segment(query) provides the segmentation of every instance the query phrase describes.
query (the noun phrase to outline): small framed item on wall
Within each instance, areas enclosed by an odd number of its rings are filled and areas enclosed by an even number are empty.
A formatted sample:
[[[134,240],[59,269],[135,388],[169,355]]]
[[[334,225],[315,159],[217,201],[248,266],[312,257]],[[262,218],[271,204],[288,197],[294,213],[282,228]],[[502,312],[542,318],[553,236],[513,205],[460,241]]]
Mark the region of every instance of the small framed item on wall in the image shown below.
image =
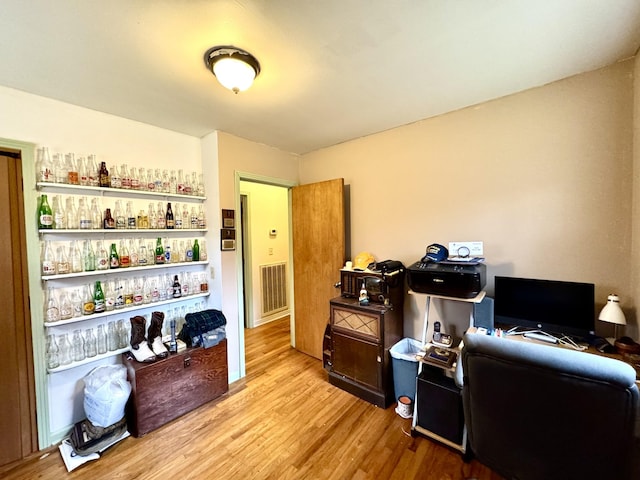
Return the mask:
[[[231,229],[235,228],[235,212],[234,210],[226,209],[222,209],[222,228],[225,229]]]
[[[236,238],[236,233],[234,229],[223,228],[220,235],[221,241],[221,250],[224,251],[235,250]]]

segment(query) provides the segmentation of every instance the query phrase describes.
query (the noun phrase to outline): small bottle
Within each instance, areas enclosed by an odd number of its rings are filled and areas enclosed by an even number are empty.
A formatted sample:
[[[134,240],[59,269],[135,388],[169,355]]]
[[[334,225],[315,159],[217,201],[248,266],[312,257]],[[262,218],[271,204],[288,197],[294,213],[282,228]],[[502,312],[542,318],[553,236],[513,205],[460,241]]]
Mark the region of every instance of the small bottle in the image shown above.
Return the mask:
[[[97,198],[92,198],[91,205],[90,213],[91,219],[91,224],[93,229],[100,229],[104,228],[103,220],[102,216],[100,212],[100,208],[98,208],[98,202]]]
[[[157,280],[152,280],[151,287],[152,288],[151,293],[151,302],[154,303],[159,301],[160,299],[160,288],[158,287]]]
[[[120,259],[116,248],[116,244],[112,243],[110,248],[109,261],[109,268],[111,269],[115,269],[120,267]]]
[[[107,336],[104,330],[104,325],[100,324],[97,328],[97,350],[98,354],[102,354],[106,353],[108,348],[107,345]]]
[[[80,229],[92,229],[92,221],[90,213],[86,203],[87,201],[86,197],[84,197],[79,200],[78,216]]]
[[[79,229],[79,222],[77,212],[75,205],[75,197],[68,197],[66,200],[66,224],[68,229]]]
[[[44,244],[42,255],[42,259],[41,266],[42,275],[54,275],[57,273],[56,266],[56,261],[50,241],[46,240]]]
[[[94,313],[95,309],[94,298],[93,293],[91,290],[90,285],[85,285],[83,289],[83,293],[82,310],[83,315],[90,315]]]
[[[134,190],[139,190],[140,188],[140,179],[135,167],[133,167],[132,166],[130,175],[131,179],[131,189]]]
[[[139,242],[138,251],[138,262],[139,266],[147,266],[148,264],[148,259],[147,248],[143,241],[139,239],[138,244]]]
[[[56,229],[66,229],[66,216],[61,204],[59,197],[56,194],[52,199],[52,204],[53,228]]]
[[[56,265],[56,272],[59,274],[65,274],[70,273],[70,264],[67,255],[66,255],[64,247],[60,246],[57,248]]]
[[[175,170],[171,170],[169,177],[169,192],[167,193],[176,194],[177,192],[177,181],[176,172]]]
[[[106,162],[101,162],[100,167],[98,172],[98,176],[99,186],[102,187],[111,187],[109,172],[106,166]]]
[[[83,260],[78,244],[77,240],[74,240],[69,248],[69,254],[68,259],[69,257],[70,268],[72,273],[78,273],[84,270]]]
[[[130,307],[133,303],[134,292],[134,288],[132,280],[128,280],[130,281],[126,281],[123,283],[124,289],[123,297],[124,299],[124,303],[125,307]]]
[[[177,320],[174,319],[170,320],[170,338],[169,347],[168,349],[170,353],[177,353],[176,327],[176,321]]]
[[[84,271],[96,271],[96,256],[91,241],[87,239],[84,241],[83,250],[83,265]]]
[[[122,282],[120,279],[116,279],[115,284],[115,309],[119,309],[123,308],[125,304],[124,299],[124,287]]]
[[[186,246],[185,257],[185,261],[188,262],[192,262],[193,260],[193,245],[188,241],[187,240]]]
[[[175,229],[182,229],[183,225],[181,211],[180,205],[177,203],[175,204],[176,214],[174,219],[174,223]]]
[[[119,318],[116,325],[116,330],[118,337],[118,348],[122,349],[123,348],[127,347],[128,343],[128,338],[127,331],[125,327],[124,320]]]
[[[105,282],[105,310],[108,311],[113,311],[115,308],[115,291],[114,287],[113,282]]]
[[[72,342],[72,355],[73,361],[82,361],[85,357],[84,340],[81,333],[80,328],[74,331]]]
[[[36,174],[38,182],[54,182],[55,179],[54,174],[54,165],[51,159],[48,147],[43,147],[38,149],[38,160],[36,166]]]
[[[101,240],[98,240],[97,244],[96,265],[97,270],[105,270],[109,269],[109,265],[110,263],[109,258],[109,254],[106,249],[105,249]]]
[[[152,169],[148,169],[146,178],[147,190],[152,192],[155,191],[155,180],[154,178]]]
[[[152,282],[149,278],[145,277],[143,277],[143,304],[147,304],[151,303],[152,299]]]
[[[122,208],[121,200],[117,200],[114,213],[115,213],[115,225],[116,229],[123,229],[127,228],[127,221],[124,210]]]
[[[198,214],[197,213],[198,228],[201,229],[205,229],[206,227],[206,221],[204,213],[204,209],[203,205],[199,205]]]
[[[177,186],[177,194],[181,195],[185,195],[185,185],[184,174],[182,169],[178,169]]]
[[[78,317],[82,316],[82,299],[81,292],[77,289],[73,289],[71,293],[71,297],[70,299],[72,304],[73,310],[73,317]]]
[[[130,189],[132,188],[131,177],[128,169],[127,164],[122,164],[120,173],[121,175],[121,188],[126,189]]]
[[[129,239],[128,241],[129,261],[129,265],[132,267],[138,267],[139,265],[139,259],[138,248],[137,248],[133,239]]]
[[[122,178],[118,168],[116,164],[111,168],[110,185],[113,188],[122,188]]]
[[[55,339],[55,335],[49,334],[47,337],[46,350],[47,368],[52,369],[56,368],[60,365],[59,358],[59,349]]]
[[[200,254],[199,252],[200,257],[200,261],[206,261],[207,259],[207,254],[206,243],[205,239],[201,239],[200,250]]]
[[[112,218],[111,209],[107,208],[105,212],[105,216],[104,218],[103,225],[104,229],[115,229],[115,221],[113,217]]]
[[[167,170],[165,169],[162,174],[162,191],[165,193],[170,193],[170,178]]]
[[[73,317],[73,306],[67,293],[64,289],[60,295],[59,302],[60,319],[63,320],[69,319]]]
[[[175,227],[174,215],[171,207],[171,203],[169,202],[167,203],[166,218],[165,222],[167,230],[168,229],[174,229]]]
[[[38,209],[38,229],[53,229],[53,218],[52,211],[48,202],[47,195],[45,194],[41,194],[40,201]]]
[[[96,338],[93,333],[93,329],[88,327],[85,331],[84,339],[85,349],[85,355],[88,359],[96,356],[98,352],[97,347],[97,342]]]
[[[154,207],[152,203],[149,204],[148,214],[149,224],[148,228],[153,229],[157,229],[158,227],[157,222],[157,218],[155,212]]]
[[[194,242],[192,249],[192,260],[195,261],[200,261],[200,248],[198,243],[198,239],[195,239]]]
[[[77,164],[79,180],[79,184],[83,186],[89,186],[89,176],[87,168],[87,163],[83,156],[77,158]]]
[[[144,297],[143,294],[143,282],[141,278],[134,277],[133,281],[134,285],[133,296],[133,305],[142,305]]]
[[[182,291],[180,283],[178,279],[178,275],[174,275],[173,288],[173,298],[180,298],[182,295]]]
[[[130,257],[129,250],[126,245],[124,241],[125,240],[120,240],[119,251],[119,264],[120,268],[128,268],[130,265]]]
[[[194,207],[193,206],[191,210],[190,223],[190,228],[193,229],[198,229],[198,217]]]
[[[165,262],[165,254],[161,239],[162,238],[158,237],[155,250],[155,263],[158,264],[164,264]]]
[[[160,229],[165,229],[166,227],[166,215],[162,202],[158,202],[157,217],[157,228]]]
[[[87,157],[87,173],[89,186],[100,186],[99,168],[98,168],[95,155],[92,154]],[[106,169],[106,163],[105,165],[105,171]],[[108,177],[108,170],[107,172],[106,172]]]
[[[45,322],[56,322],[60,320],[60,311],[59,304],[53,291],[52,287],[48,287],[45,302]]]
[[[55,176],[55,182],[61,184],[68,184],[68,170],[67,165],[65,159],[65,155],[61,153],[57,153],[53,155],[54,168]]]
[[[114,321],[108,322],[107,335],[107,346],[109,351],[114,351],[118,349],[119,343],[119,337],[116,329],[116,325]]]
[[[190,218],[188,208],[188,204],[183,202],[182,207],[182,211],[181,215],[182,219],[182,227],[183,229],[187,229],[191,228]]]
[[[74,185],[78,185],[80,184],[78,164],[73,153],[66,154],[67,172],[67,183]]]
[[[68,334],[65,333],[58,336],[59,361],[60,365],[69,365],[72,361],[71,349],[71,345],[68,338]]]
[[[170,246],[168,238],[165,238],[164,243],[165,260],[165,264],[169,264],[173,262],[175,263],[175,259],[173,259],[172,255],[171,246]]]
[[[96,281],[94,291],[94,313],[100,313],[106,311],[105,296],[100,281]]]
[[[136,217],[133,212],[132,204],[131,200],[127,202],[126,212],[127,228],[130,229],[136,229],[137,227],[137,222]]]

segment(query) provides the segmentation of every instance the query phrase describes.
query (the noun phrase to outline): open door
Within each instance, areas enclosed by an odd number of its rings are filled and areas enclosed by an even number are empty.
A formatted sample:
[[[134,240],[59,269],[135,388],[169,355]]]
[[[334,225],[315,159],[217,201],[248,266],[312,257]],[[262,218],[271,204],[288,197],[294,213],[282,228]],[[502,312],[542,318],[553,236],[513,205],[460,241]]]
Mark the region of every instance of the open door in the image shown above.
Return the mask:
[[[292,223],[294,278],[295,324],[295,349],[322,360],[322,349],[325,327],[329,319],[329,300],[337,295],[334,285],[339,279],[339,270],[343,267],[345,259],[345,222],[344,199],[344,179],[337,179],[328,181],[292,187]]]

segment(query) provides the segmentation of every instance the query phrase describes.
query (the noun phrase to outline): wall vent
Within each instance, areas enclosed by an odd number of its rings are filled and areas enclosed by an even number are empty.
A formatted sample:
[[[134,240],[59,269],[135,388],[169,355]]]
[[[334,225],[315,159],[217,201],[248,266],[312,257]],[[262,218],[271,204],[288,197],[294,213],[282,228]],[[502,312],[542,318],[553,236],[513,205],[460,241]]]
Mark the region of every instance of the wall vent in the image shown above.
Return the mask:
[[[267,316],[288,309],[287,294],[287,262],[272,264],[264,265],[260,265],[260,270],[262,301],[262,316]]]

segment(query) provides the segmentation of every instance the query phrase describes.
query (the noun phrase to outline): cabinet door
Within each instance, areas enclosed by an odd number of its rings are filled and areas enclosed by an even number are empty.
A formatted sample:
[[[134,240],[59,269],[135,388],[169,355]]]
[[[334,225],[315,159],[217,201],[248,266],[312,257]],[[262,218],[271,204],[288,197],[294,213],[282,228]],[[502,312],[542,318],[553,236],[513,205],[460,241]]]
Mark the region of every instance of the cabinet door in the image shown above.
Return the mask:
[[[378,391],[382,389],[381,349],[379,344],[348,336],[334,331],[333,336],[333,372],[344,376]]]

